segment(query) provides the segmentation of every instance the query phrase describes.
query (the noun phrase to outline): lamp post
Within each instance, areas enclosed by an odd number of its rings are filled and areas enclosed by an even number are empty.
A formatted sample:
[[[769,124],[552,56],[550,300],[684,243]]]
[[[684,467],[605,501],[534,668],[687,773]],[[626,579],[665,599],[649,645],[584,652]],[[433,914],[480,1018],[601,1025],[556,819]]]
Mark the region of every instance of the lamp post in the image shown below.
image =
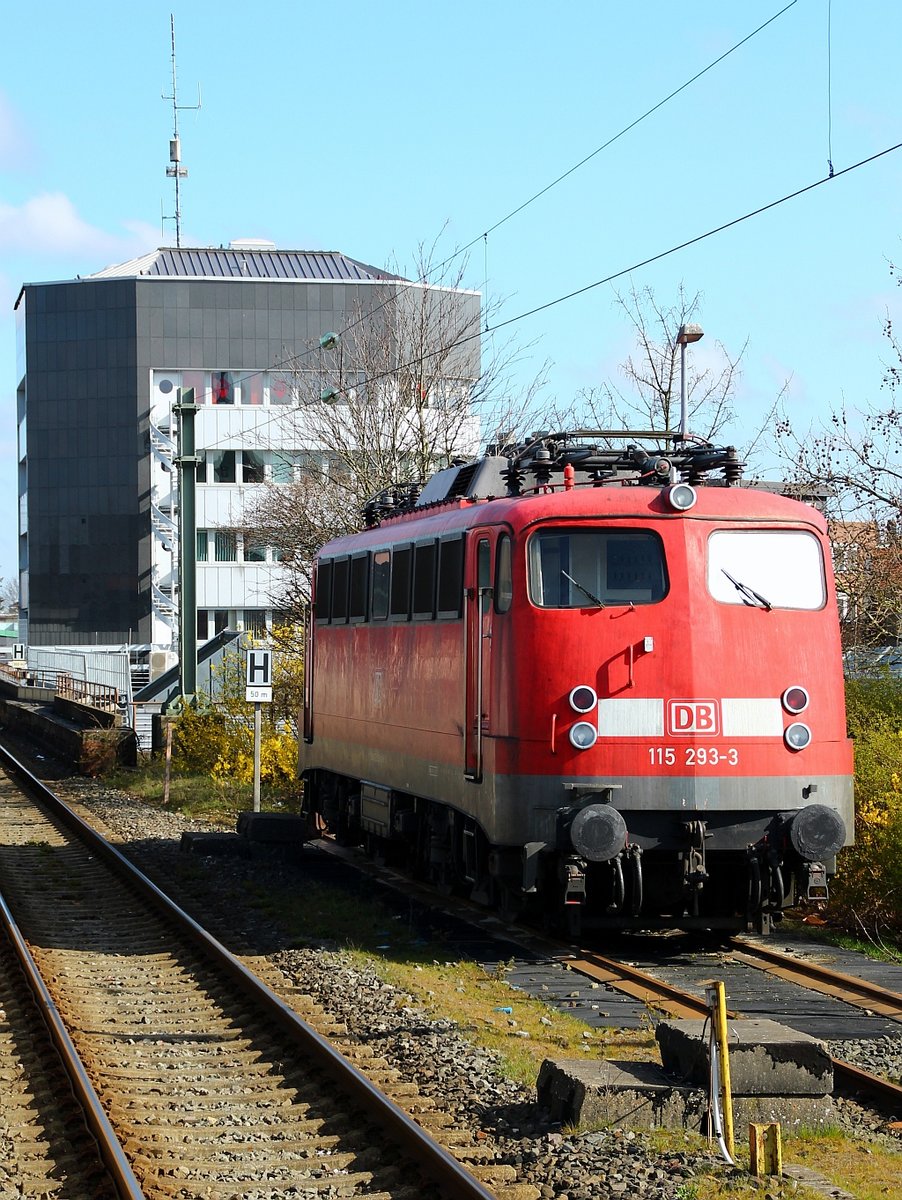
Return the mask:
[[[680,348],[681,376],[680,435],[680,439],[685,441],[688,435],[688,404],[686,370],[686,345],[700,340],[705,334],[700,324],[690,323],[681,325],[676,340]]]

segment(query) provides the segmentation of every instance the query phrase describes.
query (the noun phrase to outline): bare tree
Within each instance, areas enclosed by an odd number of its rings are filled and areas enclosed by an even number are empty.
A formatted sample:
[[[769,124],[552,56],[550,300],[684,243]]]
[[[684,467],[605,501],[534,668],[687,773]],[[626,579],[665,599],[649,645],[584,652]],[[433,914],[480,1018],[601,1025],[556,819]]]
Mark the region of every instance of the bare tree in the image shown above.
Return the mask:
[[[902,344],[896,334],[892,317],[888,312],[882,329],[891,352],[880,385],[887,398],[884,404],[834,405],[826,420],[800,430],[784,410],[775,428],[777,451],[793,478],[803,485],[821,487],[826,493],[825,509],[831,521],[838,589],[842,594],[845,611],[843,626],[844,641],[847,647],[898,644],[902,630],[902,409],[897,398],[902,384]],[[902,284],[898,270],[891,265],[891,274]]]
[[[636,349],[620,367],[625,383],[608,381],[579,393],[578,402],[586,422],[603,429],[641,429],[662,434],[680,428],[680,349],[677,339],[681,326],[694,322],[700,306],[701,293],[689,297],[681,284],[675,304],[661,305],[650,286],[638,290],[633,286],[627,294],[616,293],[616,304],[636,332]],[[735,417],[733,401],[745,346],[732,358],[718,341],[714,365],[701,366],[698,352],[689,357],[690,368],[687,372],[687,395],[690,432],[712,441]],[[710,353],[702,361],[711,362]]]
[[[332,537],[360,527],[364,503],[385,489],[417,484],[451,461],[473,457],[485,441],[503,441],[523,431],[527,421],[539,419],[544,371],[524,389],[512,384],[513,369],[529,349],[485,334],[496,304],[482,305],[479,294],[463,288],[465,264],[434,266],[435,246],[418,248],[415,283],[398,275],[368,289],[344,330],[284,363],[281,380],[291,401],[278,425],[278,444],[297,446],[293,457],[275,449],[273,454],[286,460],[288,469],[275,472],[241,518],[245,538],[276,546],[285,565],[276,605],[293,613],[306,596],[310,562],[317,548]]]
[[[19,601],[19,592],[18,581],[14,578],[10,579],[0,578],[0,610],[5,611],[12,611],[18,609]]]

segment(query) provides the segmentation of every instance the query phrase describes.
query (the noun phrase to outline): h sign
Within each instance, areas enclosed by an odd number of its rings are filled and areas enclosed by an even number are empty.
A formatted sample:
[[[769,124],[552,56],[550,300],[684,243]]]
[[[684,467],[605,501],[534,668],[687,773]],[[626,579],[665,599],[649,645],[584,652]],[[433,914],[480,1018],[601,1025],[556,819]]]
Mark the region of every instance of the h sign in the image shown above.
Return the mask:
[[[268,649],[248,649],[246,657],[246,701],[263,702],[268,703],[272,701],[272,651]]]

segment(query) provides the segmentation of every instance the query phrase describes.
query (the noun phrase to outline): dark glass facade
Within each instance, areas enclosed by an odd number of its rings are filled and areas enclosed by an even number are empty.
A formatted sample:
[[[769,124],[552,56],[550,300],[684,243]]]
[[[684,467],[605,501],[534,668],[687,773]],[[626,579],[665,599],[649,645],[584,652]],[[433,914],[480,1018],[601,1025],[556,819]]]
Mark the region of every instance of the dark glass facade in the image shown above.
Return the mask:
[[[22,570],[23,636],[30,644],[147,642],[151,639],[150,390],[153,370],[261,372],[315,347],[323,333],[348,327],[365,304],[378,304],[388,284],[292,280],[155,277],[111,277],[24,286],[25,321],[24,448],[20,447],[20,566]],[[478,296],[461,296],[462,303],[479,305]]]

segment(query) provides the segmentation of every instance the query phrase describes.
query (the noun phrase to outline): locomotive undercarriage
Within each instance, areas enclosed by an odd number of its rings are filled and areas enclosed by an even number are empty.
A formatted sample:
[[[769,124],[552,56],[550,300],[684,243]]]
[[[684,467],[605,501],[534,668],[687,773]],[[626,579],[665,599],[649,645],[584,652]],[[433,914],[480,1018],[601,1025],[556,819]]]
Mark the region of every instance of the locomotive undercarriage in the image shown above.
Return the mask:
[[[758,835],[755,843],[723,849],[724,832],[703,819],[680,820],[674,815],[667,840],[643,848],[641,835],[600,862],[575,852],[570,838],[560,835],[557,846],[535,841],[519,847],[492,846],[474,819],[447,806],[320,770],[308,774],[303,809],[311,820],[317,817],[340,843],[363,845],[367,852],[443,889],[468,894],[473,900],[500,911],[505,918],[539,921],[575,937],[582,929],[702,929],[769,932],[786,908],[801,899],[827,899],[827,874],[836,868],[834,857],[808,861],[798,853],[788,833],[794,815],[771,815],[764,836],[752,820],[748,826]],[[666,818],[654,813],[657,826]]]

